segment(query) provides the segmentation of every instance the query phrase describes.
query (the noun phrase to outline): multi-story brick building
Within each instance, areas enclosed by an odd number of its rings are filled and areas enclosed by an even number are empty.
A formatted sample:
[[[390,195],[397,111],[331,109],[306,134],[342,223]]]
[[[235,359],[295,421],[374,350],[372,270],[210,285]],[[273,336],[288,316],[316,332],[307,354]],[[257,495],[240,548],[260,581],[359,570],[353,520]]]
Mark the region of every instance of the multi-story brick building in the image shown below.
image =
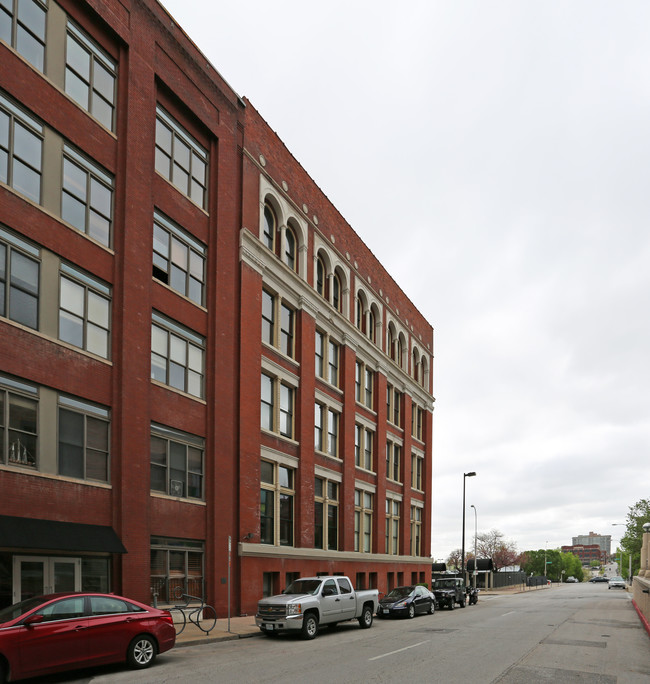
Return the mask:
[[[571,553],[579,558],[584,566],[588,566],[593,560],[603,564],[607,561],[607,556],[606,552],[602,550],[598,544],[587,544],[579,545],[566,545],[561,547],[561,553]]]
[[[361,586],[387,587],[430,578],[433,329],[251,105],[236,95],[156,0],[10,0],[0,6],[0,320],[0,606],[39,591],[75,588],[111,589],[147,601],[171,601],[176,589],[206,596],[220,611],[251,612],[261,594],[280,589],[295,574],[329,572],[350,574]]]

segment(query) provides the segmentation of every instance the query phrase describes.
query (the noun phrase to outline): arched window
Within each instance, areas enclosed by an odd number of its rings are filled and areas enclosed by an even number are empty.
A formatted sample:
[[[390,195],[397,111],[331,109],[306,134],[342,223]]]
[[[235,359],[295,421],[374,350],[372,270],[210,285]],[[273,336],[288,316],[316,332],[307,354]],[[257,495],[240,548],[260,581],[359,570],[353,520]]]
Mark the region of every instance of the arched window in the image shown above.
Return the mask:
[[[285,249],[284,260],[287,266],[292,270],[297,271],[296,248],[296,236],[293,229],[288,226],[285,232]]]
[[[321,296],[325,297],[325,279],[326,275],[325,267],[323,259],[319,256],[317,259],[316,278],[316,287],[317,291]]]
[[[419,371],[420,369],[417,349],[414,348],[412,355],[412,373],[414,378],[416,382],[420,382],[419,377]]]
[[[277,220],[274,212],[270,205],[266,204],[265,203],[264,210],[263,241],[267,248],[273,251],[274,249]]]
[[[369,328],[367,332],[368,337],[371,341],[375,342],[375,336],[376,332],[375,325],[375,315],[374,311],[370,308],[369,315],[369,323],[368,321]]]
[[[338,274],[334,273],[332,280],[332,304],[337,311],[341,312],[342,310],[341,288],[340,279]]]
[[[392,327],[388,327],[387,343],[386,354],[392,359],[394,359],[394,341],[393,336]]]
[[[395,361],[401,368],[403,355],[403,350],[402,339],[400,335],[397,340],[397,345]]]
[[[356,326],[360,331],[365,332],[365,314],[362,297],[358,293],[356,300]]]

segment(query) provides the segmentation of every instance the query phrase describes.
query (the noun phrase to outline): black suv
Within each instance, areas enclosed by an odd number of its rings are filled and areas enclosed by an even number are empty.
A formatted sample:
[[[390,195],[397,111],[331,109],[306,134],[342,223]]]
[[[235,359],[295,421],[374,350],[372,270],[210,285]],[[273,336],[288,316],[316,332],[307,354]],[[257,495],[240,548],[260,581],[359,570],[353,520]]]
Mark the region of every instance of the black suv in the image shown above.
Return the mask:
[[[434,594],[437,608],[447,607],[450,609],[454,609],[456,602],[462,609],[466,604],[466,596],[465,587],[462,578],[448,577],[450,578],[438,578],[432,580],[432,593]]]

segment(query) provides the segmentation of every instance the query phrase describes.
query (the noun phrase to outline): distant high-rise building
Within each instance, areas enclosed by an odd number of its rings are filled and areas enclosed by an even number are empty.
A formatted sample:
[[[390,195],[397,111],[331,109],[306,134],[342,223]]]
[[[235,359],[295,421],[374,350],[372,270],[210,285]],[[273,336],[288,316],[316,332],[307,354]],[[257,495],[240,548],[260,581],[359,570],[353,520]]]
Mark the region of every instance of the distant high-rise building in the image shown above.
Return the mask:
[[[611,535],[601,535],[590,531],[588,535],[579,535],[572,538],[572,543],[574,546],[581,545],[593,545],[595,544],[599,546],[601,550],[606,552],[607,556],[611,555]]]

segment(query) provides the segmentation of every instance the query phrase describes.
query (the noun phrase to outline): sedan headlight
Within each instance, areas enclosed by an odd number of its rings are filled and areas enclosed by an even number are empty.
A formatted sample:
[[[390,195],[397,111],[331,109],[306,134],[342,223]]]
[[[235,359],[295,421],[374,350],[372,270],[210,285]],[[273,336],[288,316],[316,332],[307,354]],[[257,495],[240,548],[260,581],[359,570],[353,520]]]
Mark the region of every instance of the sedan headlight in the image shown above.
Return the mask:
[[[401,608],[406,606],[408,602],[409,601],[405,599],[395,603],[393,606],[395,608]]]
[[[298,615],[302,613],[302,609],[300,603],[296,604],[288,604],[287,607],[287,615]]]

